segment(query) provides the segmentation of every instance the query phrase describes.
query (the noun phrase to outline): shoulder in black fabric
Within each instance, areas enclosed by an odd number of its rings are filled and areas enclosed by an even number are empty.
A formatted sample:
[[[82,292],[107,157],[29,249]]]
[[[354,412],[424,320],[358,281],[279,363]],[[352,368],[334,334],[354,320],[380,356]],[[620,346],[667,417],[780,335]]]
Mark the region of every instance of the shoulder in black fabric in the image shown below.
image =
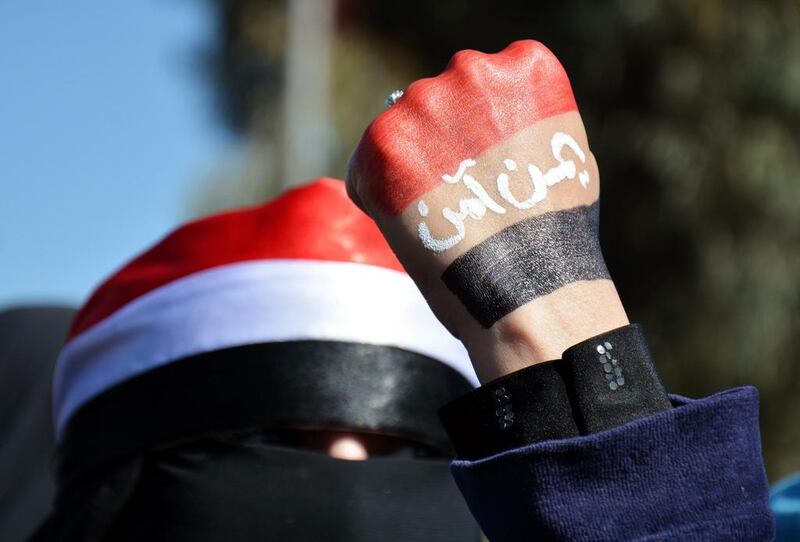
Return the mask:
[[[74,309],[56,306],[21,306],[0,311],[0,540],[7,542],[22,542],[49,513],[55,491],[55,481],[50,466],[55,445],[53,441],[51,392],[53,371],[58,354],[66,337],[69,325],[75,313]]]

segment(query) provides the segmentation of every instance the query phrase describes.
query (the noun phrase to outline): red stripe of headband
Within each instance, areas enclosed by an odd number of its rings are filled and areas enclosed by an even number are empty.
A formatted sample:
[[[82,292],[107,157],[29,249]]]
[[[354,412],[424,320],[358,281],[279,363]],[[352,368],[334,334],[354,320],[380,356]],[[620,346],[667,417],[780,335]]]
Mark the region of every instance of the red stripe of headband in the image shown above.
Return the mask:
[[[347,196],[343,181],[324,178],[310,184],[290,191],[270,203],[256,207],[216,215],[183,225],[153,247],[126,265],[98,288],[74,320],[69,339],[73,338],[107,317],[131,301],[159,287],[194,273],[227,264],[262,259],[301,259],[360,263],[399,271],[403,269],[372,220],[353,205]]]

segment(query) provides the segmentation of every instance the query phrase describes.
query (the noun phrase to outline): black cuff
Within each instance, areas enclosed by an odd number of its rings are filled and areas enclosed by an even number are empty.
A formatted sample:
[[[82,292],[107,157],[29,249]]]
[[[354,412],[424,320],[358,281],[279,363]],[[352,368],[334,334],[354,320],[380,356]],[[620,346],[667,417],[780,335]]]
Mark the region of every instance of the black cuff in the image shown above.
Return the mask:
[[[651,355],[639,325],[633,324],[610,331],[577,344],[563,353],[563,361],[551,361],[534,365],[495,380],[442,407],[439,413],[459,458],[476,459],[540,441],[565,438],[592,433],[621,425],[631,420],[671,408],[670,402],[656,372]]]
[[[573,407],[576,422],[582,434],[590,434],[621,425],[629,421],[672,408],[668,397],[656,371],[653,360],[641,328],[638,324],[632,324],[602,334],[577,344],[565,351],[562,356],[564,365],[562,370]]]
[[[475,459],[491,455],[532,442],[578,436],[579,432],[571,411],[570,402],[563,378],[559,372],[561,361],[550,361],[531,366],[499,378],[447,404],[439,410],[439,415],[453,443],[457,456],[464,459]]]

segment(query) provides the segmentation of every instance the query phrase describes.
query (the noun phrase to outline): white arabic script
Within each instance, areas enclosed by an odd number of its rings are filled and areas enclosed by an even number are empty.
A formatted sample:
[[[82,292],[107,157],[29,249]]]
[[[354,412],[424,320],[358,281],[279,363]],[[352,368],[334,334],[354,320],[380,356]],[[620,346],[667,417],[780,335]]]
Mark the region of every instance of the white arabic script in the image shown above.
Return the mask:
[[[475,178],[469,174],[468,170],[476,165],[476,160],[466,159],[461,162],[456,172],[452,175],[443,174],[442,179],[446,184],[456,184],[460,182],[475,196],[459,200],[457,212],[447,206],[441,211],[442,215],[455,229],[455,234],[442,239],[434,238],[426,222],[422,221],[418,225],[418,235],[424,247],[435,252],[442,252],[451,248],[463,240],[466,235],[465,219],[481,220],[489,210],[497,214],[505,214],[508,210],[497,202]],[[511,192],[509,173],[503,172],[498,175],[496,181],[497,190],[503,200],[515,208],[522,210],[529,209],[546,198],[548,193],[548,188],[568,179],[573,179],[577,176],[582,187],[586,188],[589,183],[589,172],[585,169],[577,173],[577,166],[573,160],[565,160],[562,156],[563,147],[570,147],[582,164],[586,164],[586,155],[572,136],[563,132],[556,132],[551,139],[551,151],[558,164],[543,173],[536,165],[528,164],[527,171],[534,192],[526,199],[520,200]],[[417,208],[419,215],[424,218],[429,215],[430,209],[424,200],[419,200]],[[518,171],[517,162],[506,158],[502,163],[508,172]]]

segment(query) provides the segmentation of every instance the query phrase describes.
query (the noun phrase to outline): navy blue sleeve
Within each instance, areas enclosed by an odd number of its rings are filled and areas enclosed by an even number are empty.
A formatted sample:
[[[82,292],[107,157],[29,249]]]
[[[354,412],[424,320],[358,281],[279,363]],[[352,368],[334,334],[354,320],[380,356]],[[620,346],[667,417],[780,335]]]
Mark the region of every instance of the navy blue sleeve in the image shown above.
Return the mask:
[[[583,436],[540,442],[508,450],[482,459],[453,461],[452,472],[476,519],[492,542],[565,540],[584,541],[660,540],[703,541],[772,541],[774,525],[768,502],[768,486],[762,459],[758,421],[758,398],[756,389],[747,386],[699,400],[670,396],[674,408],[646,416],[613,428]]]

